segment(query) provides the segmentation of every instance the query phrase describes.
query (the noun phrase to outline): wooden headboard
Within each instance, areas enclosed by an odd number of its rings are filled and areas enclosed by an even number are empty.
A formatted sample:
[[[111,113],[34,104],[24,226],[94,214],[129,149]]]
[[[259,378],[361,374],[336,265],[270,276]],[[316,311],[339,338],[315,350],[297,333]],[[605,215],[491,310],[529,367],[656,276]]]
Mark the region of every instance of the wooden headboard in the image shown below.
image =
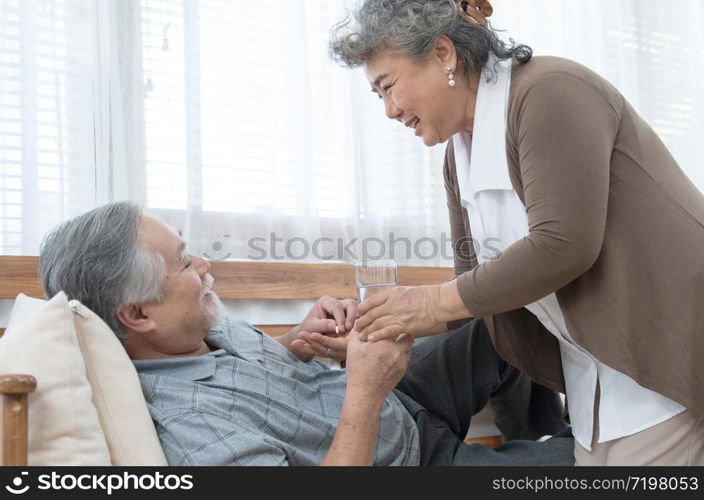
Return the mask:
[[[338,298],[356,298],[356,291],[353,266],[348,264],[322,264],[225,261],[212,263],[211,273],[215,279],[214,291],[223,299],[316,299],[324,295],[328,295]],[[20,293],[39,298],[44,296],[38,277],[38,257],[14,256],[0,256],[0,299],[13,299]],[[452,276],[452,269],[435,267],[402,267],[398,269],[398,285],[422,285],[442,283]],[[256,325],[266,332],[275,336],[285,333],[292,325]]]

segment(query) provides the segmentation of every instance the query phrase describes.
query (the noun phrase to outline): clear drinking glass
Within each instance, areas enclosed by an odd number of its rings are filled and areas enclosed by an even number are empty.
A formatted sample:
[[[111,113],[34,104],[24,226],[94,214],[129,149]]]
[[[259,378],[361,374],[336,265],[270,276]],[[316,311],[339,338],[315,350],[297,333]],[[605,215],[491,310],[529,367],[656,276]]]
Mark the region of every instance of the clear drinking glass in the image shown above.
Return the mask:
[[[377,261],[355,262],[355,274],[358,299],[361,303],[367,298],[375,294],[397,286],[397,263],[393,260],[377,260]]]

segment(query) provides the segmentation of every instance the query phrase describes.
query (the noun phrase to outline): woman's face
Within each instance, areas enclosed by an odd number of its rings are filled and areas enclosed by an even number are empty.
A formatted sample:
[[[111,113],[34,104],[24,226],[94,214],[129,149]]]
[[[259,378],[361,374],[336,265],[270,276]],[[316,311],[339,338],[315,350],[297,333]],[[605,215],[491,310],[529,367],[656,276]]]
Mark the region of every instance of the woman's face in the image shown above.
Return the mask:
[[[373,91],[383,100],[387,116],[404,124],[423,140],[426,146],[432,146],[446,141],[456,133],[464,130],[471,131],[471,124],[473,120],[474,95],[468,92],[468,86],[455,70],[456,85],[452,88],[448,83],[448,68],[456,69],[456,59],[454,48],[449,40],[441,37],[434,52],[423,61],[415,61],[407,56],[386,52],[378,53],[365,64],[365,70]]]

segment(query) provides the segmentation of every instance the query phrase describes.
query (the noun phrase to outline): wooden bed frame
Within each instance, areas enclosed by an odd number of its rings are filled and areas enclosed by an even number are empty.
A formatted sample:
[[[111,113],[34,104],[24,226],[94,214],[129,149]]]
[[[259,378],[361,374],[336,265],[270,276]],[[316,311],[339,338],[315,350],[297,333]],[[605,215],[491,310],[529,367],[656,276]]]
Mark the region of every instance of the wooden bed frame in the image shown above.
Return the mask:
[[[223,299],[316,299],[323,295],[328,295],[338,298],[355,298],[356,294],[353,266],[344,264],[318,264],[251,262],[228,262],[212,262],[212,273],[215,279],[214,291]],[[4,396],[3,425],[3,464],[21,466],[27,464],[27,397],[36,387],[36,382],[30,374],[0,374],[0,395]],[[38,277],[38,257],[0,256],[0,299],[14,299],[20,292],[33,297],[43,298],[43,293]],[[398,285],[425,285],[442,283],[452,276],[452,269],[433,267],[398,267]],[[295,325],[267,324],[256,326],[272,336],[282,335]],[[471,443],[481,443],[492,447],[501,444],[501,436],[470,439]]]

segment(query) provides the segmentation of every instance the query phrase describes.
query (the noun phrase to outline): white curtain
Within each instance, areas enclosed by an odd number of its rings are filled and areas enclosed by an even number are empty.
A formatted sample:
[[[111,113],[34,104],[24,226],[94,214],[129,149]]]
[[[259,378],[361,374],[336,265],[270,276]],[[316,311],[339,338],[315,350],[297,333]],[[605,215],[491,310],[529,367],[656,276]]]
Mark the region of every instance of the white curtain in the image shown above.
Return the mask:
[[[98,80],[95,66],[96,56],[91,49],[96,39],[96,35],[92,2],[32,2],[3,0],[0,4],[0,163],[2,174],[0,209],[3,254],[36,253],[38,243],[44,231],[69,213],[81,211],[95,206],[97,187],[101,173],[95,168],[97,149],[95,115],[96,107],[103,107],[94,97],[93,86]]]
[[[554,55],[572,59],[589,67],[613,83],[657,132],[692,181],[704,192],[704,185],[704,84],[704,3],[700,0],[676,0],[665,2],[652,0],[528,0],[519,2],[508,0],[493,0],[494,10],[492,27],[503,30],[502,39],[511,37],[532,47],[536,55]]]
[[[132,199],[184,231],[192,251],[214,258],[348,261],[384,255],[413,265],[450,265],[446,205],[442,177],[442,147],[428,149],[405,128],[387,119],[361,71],[338,68],[327,57],[327,34],[350,0],[298,0],[281,4],[251,0],[0,0],[0,253],[36,254],[41,236],[58,221],[112,200]],[[495,0],[494,26],[534,48],[536,54],[562,55],[586,64],[612,81],[661,135],[692,180],[704,190],[702,92],[704,81],[704,12],[700,0],[679,0],[663,4],[640,0],[527,0],[523,2]]]

